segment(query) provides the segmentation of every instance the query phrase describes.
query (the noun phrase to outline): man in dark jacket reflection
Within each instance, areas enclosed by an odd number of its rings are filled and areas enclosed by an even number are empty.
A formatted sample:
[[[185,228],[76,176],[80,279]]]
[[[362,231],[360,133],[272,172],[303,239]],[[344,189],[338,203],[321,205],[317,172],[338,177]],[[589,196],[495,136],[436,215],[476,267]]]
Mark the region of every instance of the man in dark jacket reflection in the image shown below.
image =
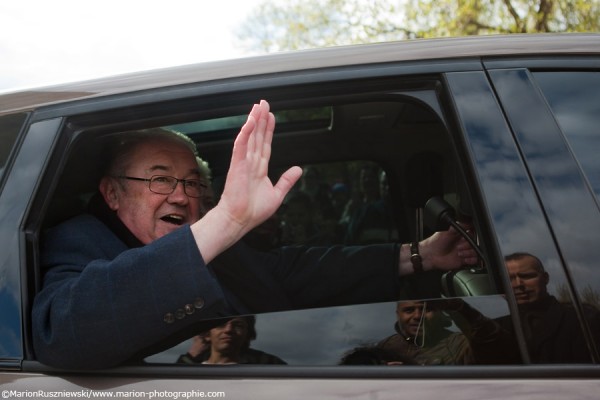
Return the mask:
[[[574,308],[571,304],[559,302],[556,298],[548,293],[547,286],[549,282],[549,275],[545,270],[541,261],[533,255],[528,253],[515,253],[505,257],[505,261],[512,287],[519,309],[520,319],[532,363],[588,363],[592,362],[589,349],[581,328],[581,324]],[[600,343],[600,311],[592,305],[584,304],[582,308],[597,348]],[[509,318],[503,318],[500,322],[504,324],[508,323]]]

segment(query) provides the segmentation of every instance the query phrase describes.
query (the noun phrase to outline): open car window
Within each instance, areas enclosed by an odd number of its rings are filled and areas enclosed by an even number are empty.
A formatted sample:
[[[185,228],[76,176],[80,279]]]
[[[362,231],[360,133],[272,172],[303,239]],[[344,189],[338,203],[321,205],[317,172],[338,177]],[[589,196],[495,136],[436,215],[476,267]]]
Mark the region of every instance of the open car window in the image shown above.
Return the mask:
[[[451,124],[442,115],[435,83],[428,80],[422,83],[378,84],[374,94],[372,86],[325,97],[276,98],[270,103],[278,122],[269,169],[273,182],[290,166],[300,165],[304,174],[275,215],[243,238],[244,250],[212,262],[217,273],[220,264],[237,260],[238,271],[245,273],[245,255],[251,252],[265,264],[253,263],[268,270],[273,259],[291,260],[270,277],[279,284],[277,301],[270,300],[272,293],[254,284],[253,275],[237,279],[238,286],[222,283],[243,305],[241,315],[255,315],[258,333],[256,344],[290,364],[338,364],[343,355],[356,347],[366,346],[393,334],[396,301],[425,301],[431,306],[440,298],[481,298],[485,304],[491,295],[493,306],[481,310],[482,315],[505,316],[507,312],[496,267],[485,260],[456,272],[430,271],[397,279],[396,265],[389,261],[384,265],[364,250],[385,246],[387,253],[394,254],[399,244],[421,240],[433,234],[438,227],[428,224],[426,204],[432,197],[443,199],[453,211],[454,218],[472,226],[472,239],[485,259],[490,245],[479,233],[485,221],[475,212],[467,169],[460,157],[461,150]],[[236,98],[226,107],[210,108],[210,99],[180,104],[176,107],[136,110],[104,116],[103,123],[94,125],[92,117],[73,119],[67,126],[73,139],[65,152],[60,178],[53,184],[41,233],[65,220],[86,211],[97,190],[97,183],[105,167],[105,152],[124,132],[153,128],[176,130],[185,133],[197,144],[210,188],[201,199],[205,211],[218,202],[229,166],[233,141],[242,123],[239,117],[248,107]],[[343,286],[335,275],[315,281],[309,269],[290,264],[307,248],[333,248],[359,255],[363,268],[387,269],[392,277],[386,294],[367,280],[355,286]],[[301,349],[291,343],[275,343],[284,333],[295,329],[293,321],[306,321],[302,330],[314,332],[321,328],[320,320],[331,314],[341,315],[322,327],[337,334],[330,337],[323,335],[321,346],[332,348],[327,356],[308,357],[283,350],[285,346]],[[154,362],[174,362],[173,356],[191,344],[187,341],[168,353],[145,359]],[[340,341],[339,333],[353,325],[367,329],[348,333],[353,339]],[[185,311],[173,310],[165,315],[165,321],[185,318]],[[389,314],[374,325],[373,316]],[[188,329],[188,337],[197,332]],[[328,257],[316,256],[319,262]],[[202,325],[212,324],[213,317]],[[338,262],[336,268],[345,267]]]

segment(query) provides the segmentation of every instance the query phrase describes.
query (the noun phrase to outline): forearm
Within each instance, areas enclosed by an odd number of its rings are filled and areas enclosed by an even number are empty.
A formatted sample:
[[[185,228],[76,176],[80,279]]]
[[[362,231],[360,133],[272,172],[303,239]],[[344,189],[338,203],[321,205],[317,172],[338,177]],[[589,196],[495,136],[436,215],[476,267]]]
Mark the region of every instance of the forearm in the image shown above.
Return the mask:
[[[412,251],[410,244],[402,244],[398,264],[398,272],[399,276],[404,276],[415,272],[435,270],[447,271],[461,268],[464,265],[470,265],[478,263],[477,253],[465,239],[455,229],[451,228],[449,230],[435,233],[431,236],[419,242],[417,248]],[[411,257],[418,252],[419,256],[411,260]],[[420,257],[420,263],[417,261]]]
[[[399,246],[392,244],[385,245],[357,246],[335,246],[319,248],[287,247],[272,253],[264,260],[275,278],[295,308],[314,307],[396,300],[399,288],[399,282],[396,266]]]
[[[399,267],[398,268],[399,276],[404,276],[420,272],[419,269],[413,262],[411,258],[413,254],[410,243],[400,244],[400,248],[398,262]],[[435,259],[428,246],[424,241],[421,241],[418,246],[421,259],[422,270],[423,272],[435,269]]]
[[[245,235],[249,229],[229,218],[225,214],[218,205],[210,211],[201,219],[190,226],[197,247],[205,264],[207,264],[214,260],[218,255],[222,253],[233,245]]]

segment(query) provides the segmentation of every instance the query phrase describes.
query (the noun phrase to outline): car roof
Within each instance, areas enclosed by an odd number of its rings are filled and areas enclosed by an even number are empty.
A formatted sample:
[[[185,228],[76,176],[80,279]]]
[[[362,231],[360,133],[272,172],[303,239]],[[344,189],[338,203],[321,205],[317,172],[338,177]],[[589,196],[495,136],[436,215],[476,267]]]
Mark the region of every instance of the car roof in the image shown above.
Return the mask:
[[[80,82],[76,82],[0,94],[0,115],[11,112],[31,110],[41,106],[85,98],[104,96],[179,85],[255,75],[355,65],[442,59],[519,56],[536,56],[548,54],[563,55],[583,54],[594,55],[600,54],[600,34],[545,34],[474,36],[453,38],[419,39],[372,44],[341,46],[299,51],[277,53],[260,56],[180,66],[126,74]]]

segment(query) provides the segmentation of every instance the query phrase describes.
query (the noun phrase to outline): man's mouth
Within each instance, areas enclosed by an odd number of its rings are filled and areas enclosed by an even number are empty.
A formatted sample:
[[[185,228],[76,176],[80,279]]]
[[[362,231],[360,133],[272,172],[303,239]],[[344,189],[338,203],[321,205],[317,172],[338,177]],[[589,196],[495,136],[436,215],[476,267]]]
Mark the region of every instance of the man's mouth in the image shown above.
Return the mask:
[[[515,292],[515,298],[519,300],[524,300],[529,299],[530,295],[530,293],[528,292]]]
[[[169,214],[159,218],[163,221],[174,225],[180,226],[184,223],[184,219],[183,216],[176,214]]]
[[[230,342],[234,341],[234,340],[233,336],[228,335],[226,336],[221,336],[220,339],[219,337],[220,341],[229,343]]]

